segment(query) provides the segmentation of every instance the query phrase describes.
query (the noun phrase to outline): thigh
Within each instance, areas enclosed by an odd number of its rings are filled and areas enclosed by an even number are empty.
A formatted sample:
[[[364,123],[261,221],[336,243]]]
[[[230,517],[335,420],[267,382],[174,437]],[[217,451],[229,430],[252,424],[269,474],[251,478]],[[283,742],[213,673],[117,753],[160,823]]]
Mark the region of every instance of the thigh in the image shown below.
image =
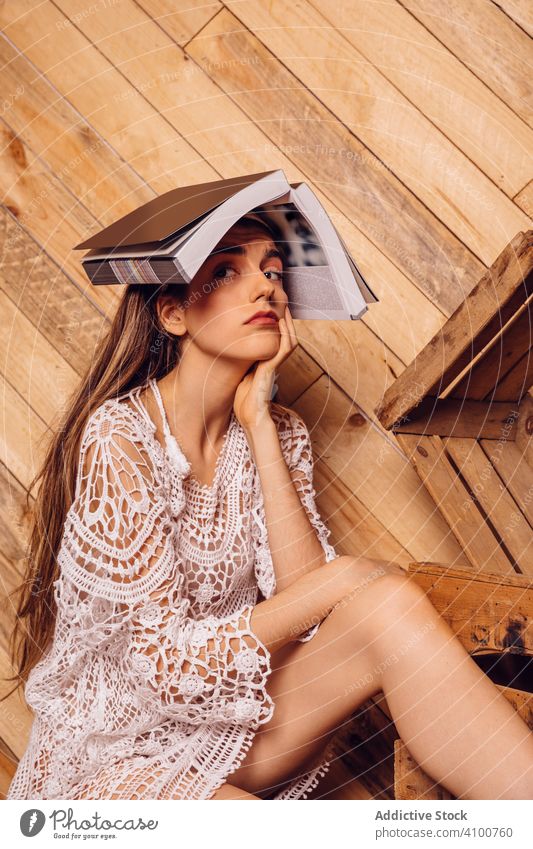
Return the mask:
[[[90,777],[82,781],[76,787],[72,800],[90,799],[127,800],[155,799],[162,800],[176,799],[180,800],[195,799],[194,781],[198,773],[198,769],[192,765],[185,780],[181,772],[177,772],[175,767],[163,765],[156,759],[151,763],[142,763],[143,758],[137,758],[135,762],[125,758],[99,769]]]
[[[172,773],[168,768],[142,767],[134,769],[125,769],[122,763],[98,770],[94,778],[83,783],[73,797],[73,800],[90,799],[108,799],[112,800],[125,799],[133,800],[150,798],[155,799],[190,799],[190,790],[179,786],[172,778]],[[261,800],[260,798],[239,787],[224,783],[208,798],[215,800]],[[161,789],[160,782],[162,775],[166,779]]]
[[[213,795],[208,798],[211,800],[262,800],[259,796],[255,795],[229,783],[224,783],[221,787],[216,790]]]
[[[323,620],[313,638],[307,642],[292,642],[270,655],[272,670],[266,686],[276,706],[272,719],[258,729],[252,744],[238,770],[228,777],[228,781],[250,792],[268,794],[317,762],[326,744],[342,723],[364,702],[381,689],[381,679],[371,644],[379,618],[383,616],[394,579],[389,576],[343,598]]]
[[[92,799],[121,800],[136,800],[150,798],[158,798],[158,791],[162,775],[169,772],[168,767],[164,769],[157,768],[153,765],[136,767],[126,761],[121,761],[101,768],[92,776],[86,779],[78,785],[73,800]]]

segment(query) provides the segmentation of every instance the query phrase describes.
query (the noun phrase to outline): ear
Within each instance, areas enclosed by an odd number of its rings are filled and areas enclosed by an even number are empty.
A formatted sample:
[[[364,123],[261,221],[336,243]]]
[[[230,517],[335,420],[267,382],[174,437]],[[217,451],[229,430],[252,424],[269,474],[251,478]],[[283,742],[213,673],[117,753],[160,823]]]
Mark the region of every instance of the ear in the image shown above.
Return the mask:
[[[168,332],[174,335],[182,336],[187,333],[187,328],[185,324],[184,317],[185,311],[175,296],[168,294],[163,294],[159,296],[157,303],[157,308],[159,320],[163,328]]]

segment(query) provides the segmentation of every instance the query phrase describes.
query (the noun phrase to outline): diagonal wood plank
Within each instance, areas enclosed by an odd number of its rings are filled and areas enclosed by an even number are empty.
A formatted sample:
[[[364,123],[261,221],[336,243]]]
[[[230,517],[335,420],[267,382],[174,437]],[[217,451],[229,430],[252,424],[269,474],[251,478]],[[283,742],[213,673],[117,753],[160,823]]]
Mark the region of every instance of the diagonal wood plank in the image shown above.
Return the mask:
[[[416,473],[395,443],[385,437],[381,431],[363,417],[359,408],[324,375],[299,397],[293,406],[302,416],[308,425],[316,454],[387,530],[414,559],[433,560],[453,564],[464,556],[458,543],[426,490],[421,484]]]
[[[95,345],[106,331],[110,322],[51,259],[6,210],[0,210],[0,242],[4,247],[3,261],[0,267],[0,285],[16,307],[38,330],[66,361],[79,376],[83,375],[94,352]]]
[[[507,16],[511,18],[516,24],[533,38],[533,9],[529,0],[493,0],[493,2],[503,10]]]
[[[386,4],[359,0],[347,0],[341,4],[324,4],[309,0],[338,33],[351,43],[370,65],[377,69],[484,173],[512,199],[532,176],[532,166],[529,152],[533,147],[532,130],[469,69],[451,53],[409,12],[396,0]],[[481,216],[488,210],[481,208]]]
[[[86,20],[82,15],[87,4],[70,5],[71,16],[80,13],[75,24],[56,4],[46,0],[36,5],[34,0],[21,0],[15,4],[0,5],[0,24],[6,36],[46,76],[49,81],[84,117],[94,130],[111,145],[136,172],[143,175],[158,194],[173,186],[188,185],[193,167],[198,182],[217,178],[217,173],[173,127],[164,114],[159,114],[150,104],[147,94],[151,87],[159,85],[171,90],[170,98],[182,91],[196,89],[197,80],[191,85],[185,60],[178,68],[175,63],[168,69],[155,67],[153,76],[146,74],[143,87],[139,91],[129,83],[120,62],[115,66],[107,60],[101,49],[84,36],[81,27]],[[106,8],[103,27],[113,12],[120,15],[122,28],[130,16],[121,4],[110,4]],[[181,50],[173,50],[175,60],[181,55]],[[127,44],[128,27],[123,36]],[[154,32],[160,29],[154,24]],[[39,31],[39,39],[33,36]]]
[[[47,444],[50,434],[50,430],[45,423],[28,405],[21,396],[6,379],[5,375],[0,372],[0,389],[3,409],[9,411],[9,415],[3,417],[3,425],[0,431],[0,460],[24,488],[28,489],[30,483],[43,463]]]
[[[439,396],[482,350],[529,296],[533,287],[533,229],[525,233],[518,233],[483,276],[470,294],[431,341],[403,373],[383,399],[376,413],[384,427],[389,428],[397,421],[409,414],[426,395]]]
[[[533,217],[533,179],[515,196],[515,202],[529,217]]]
[[[57,178],[90,210],[97,210],[105,188],[106,207],[99,210],[98,223],[105,226],[131,209],[131,195],[139,204],[151,199],[154,195],[141,181],[130,165],[123,161],[105,141],[53,87],[42,74],[38,73],[25,56],[17,52],[4,38],[0,42],[0,61],[2,65],[2,81],[5,86],[5,96],[10,97],[10,108],[4,119],[16,136],[23,139],[41,161],[45,161]],[[13,97],[18,85],[24,87],[24,97]]]
[[[111,291],[114,287],[91,286],[81,267],[78,257],[73,256],[72,247],[88,233],[97,229],[94,217],[78,203],[76,199],[52,173],[47,170],[24,142],[15,136],[9,127],[0,118],[0,188],[3,193],[5,207],[40,246],[71,278],[104,313],[112,303],[116,303],[117,295]],[[3,249],[9,250],[9,243]]]
[[[94,300],[79,266],[80,254],[66,256],[62,224],[73,212],[63,201],[70,196],[91,216],[91,232],[144,199],[179,184],[282,166],[291,180],[306,179],[314,187],[381,300],[377,310],[352,324],[298,322],[301,347],[281,377],[281,393],[315,415],[322,402],[341,398],[351,411],[346,433],[338,434],[340,453],[328,458],[329,434],[321,439],[315,470],[317,500],[340,550],[405,561],[414,556],[407,544],[408,531],[390,530],[387,510],[380,502],[390,498],[413,514],[409,522],[426,526],[415,547],[431,558],[436,547],[445,562],[469,563],[438,513],[421,509],[423,489],[412,498],[394,463],[404,458],[372,412],[380,396],[437,332],[480,274],[484,264],[437,221],[437,204],[417,205],[416,191],[382,189],[375,205],[407,217],[398,230],[374,227],[360,199],[373,198],[374,183],[359,178],[360,169],[372,170],[376,185],[391,178],[391,164],[364,147],[342,146],[341,135],[327,148],[329,126],[341,127],[335,108],[313,111],[324,102],[321,91],[309,91],[308,79],[303,83],[310,125],[317,121],[317,135],[291,139],[290,109],[300,69],[287,76],[288,90],[267,90],[262,110],[245,109],[226,80],[244,81],[245,94],[262,103],[254,86],[287,63],[287,56],[253,52],[224,66],[224,54],[205,56],[201,67],[182,47],[200,44],[215,20],[232,17],[220,3],[192,5],[180,0],[122,0],[97,10],[78,0],[58,3],[24,0],[0,6],[0,23],[6,20],[13,45],[23,45],[23,57],[10,46],[4,57],[8,93],[17,99],[2,116],[12,159],[4,186],[21,183],[23,201],[3,217],[4,252],[14,256],[3,271],[5,315],[27,350],[17,363],[14,342],[4,338],[3,360],[9,418],[28,423],[25,430],[4,429],[4,458],[14,456],[13,472],[34,459],[29,438],[38,435],[34,421],[46,428],[54,411],[44,390],[49,370],[69,376],[64,387],[84,371],[97,338],[106,329],[121,290],[108,289],[109,299]],[[502,122],[492,167],[496,173],[507,154],[512,160],[493,182],[506,191],[517,185],[516,208],[530,214],[528,184],[517,179],[519,140],[530,131],[513,115],[508,124],[517,130],[506,152]],[[376,737],[365,752],[364,780],[374,783],[371,797],[390,792],[391,781],[383,770],[391,756]],[[492,114],[510,114],[509,108],[454,57],[446,55],[446,69],[457,69],[457,79],[470,81],[465,91],[484,91],[482,102]],[[4,531],[3,576],[9,580],[18,566],[11,527]],[[9,703],[9,714],[0,715],[0,741],[4,719],[18,731],[19,748],[25,740],[23,715]],[[428,261],[425,279],[419,275],[418,256],[429,257],[432,250],[447,275],[434,281]],[[486,145],[472,161],[484,172],[490,170],[491,147]],[[80,336],[86,350],[74,350],[73,317],[83,320]],[[36,385],[33,360],[47,364],[43,386]],[[15,438],[27,442],[26,456],[12,451]],[[17,97],[17,73],[23,79],[27,104]],[[58,201],[63,214],[50,221],[48,208]],[[515,444],[525,460],[525,426]],[[250,29],[243,34],[254,46],[263,36]],[[449,137],[461,126],[455,114],[450,115]],[[413,100],[413,104],[435,125],[438,118]],[[268,4],[272,21],[286,2]],[[372,79],[388,76],[376,59]],[[320,173],[314,163],[327,158],[331,167]],[[384,752],[377,772],[372,774],[376,751]],[[434,38],[416,22],[427,46]],[[452,207],[458,199],[453,193],[440,201]],[[351,792],[365,796],[365,787],[359,781]],[[350,467],[356,444],[358,471]],[[50,257],[38,245],[46,236]],[[291,57],[301,68],[309,59]],[[286,110],[279,125],[279,101]],[[264,76],[257,70],[258,60],[264,63]],[[346,188],[359,180],[357,193]],[[11,488],[22,486],[13,474]],[[16,508],[8,522],[18,523]],[[58,182],[50,189],[48,173]],[[338,385],[321,373],[327,369]],[[469,136],[461,150],[468,155]],[[342,409],[335,422],[344,424]]]
[[[410,101],[339,31],[328,25],[326,18],[306,0],[295,4],[287,0],[279,0],[272,6],[253,0],[243,3],[229,0],[228,5],[238,19],[284,64],[300,83],[316,94],[325,107],[347,127],[416,196],[466,245],[487,265],[518,231],[533,224],[500,189]],[[217,25],[233,36],[235,22],[225,13],[221,13],[201,32],[202,41]],[[303,109],[296,109],[289,117],[281,106],[280,114],[293,129],[295,123],[304,119]],[[531,170],[521,181],[531,175]]]
[[[323,370],[313,358],[309,356],[300,344],[291,355],[282,365],[276,378],[278,389],[275,400],[286,406],[290,406],[296,398],[321,376]]]
[[[374,154],[337,120],[334,115],[231,14],[225,11],[217,15],[187,47],[187,51],[201,67],[208,69],[215,81],[248,116],[262,127],[275,146],[290,152],[291,158],[305,173],[313,174],[314,183],[346,214],[356,208],[359,226],[430,299],[448,314],[461,302],[477,278],[474,270],[484,267],[465,247]]]
[[[394,433],[430,434],[446,436],[469,437],[475,439],[482,436],[488,439],[498,440],[503,437],[507,440],[514,440],[516,435],[517,406],[515,402],[501,402],[473,401],[448,397],[443,400],[428,395],[401,423],[394,426]]]
[[[188,0],[137,0],[138,4],[176,43],[182,47],[203,28],[214,15],[221,9],[222,5],[218,0],[212,0],[198,4],[192,3]]]
[[[533,653],[533,621],[531,617],[533,586],[528,576],[511,574],[502,579],[501,574],[483,571],[474,573],[470,570],[453,569],[434,563],[410,563],[409,574],[424,590],[436,608],[450,626],[468,652],[473,653],[480,650],[501,651],[512,648],[523,653]]]
[[[450,437],[443,440],[447,454],[452,458],[470,489],[475,495],[476,500],[483,510],[510,557],[515,568],[523,574],[533,575],[533,527],[526,521],[517,521],[516,517],[520,514],[519,506],[505,486],[497,472],[476,440]],[[533,474],[529,485],[533,487]]]
[[[407,565],[412,559],[406,550],[362,502],[348,488],[323,460],[319,460],[315,463],[314,476],[314,484],[317,494],[317,504],[320,512],[332,532],[331,539],[337,551],[342,554],[357,555],[378,559],[388,559]]]
[[[0,726],[2,738],[19,760],[22,756],[26,748],[30,733],[33,717],[33,713],[27,705],[21,687],[9,696],[1,703],[3,707],[0,713]],[[0,646],[0,678],[6,679],[14,674],[9,655]],[[10,682],[9,689],[15,684]]]
[[[365,334],[361,342],[357,341],[357,345],[360,349],[370,351],[377,348],[377,358],[373,355],[371,360],[372,364],[381,359],[379,352],[384,346],[364,330],[364,324],[359,328],[338,331],[331,323],[320,323],[325,326],[321,329],[325,338],[321,338],[316,326],[309,329],[318,343],[328,349],[333,347],[332,342],[339,333],[357,335]],[[389,307],[387,320],[389,329],[386,336],[394,340],[395,344],[402,343],[405,349],[402,353],[408,359],[410,355],[408,351],[413,351],[414,337],[407,324],[403,322],[399,333],[397,318],[398,312],[397,295],[395,290],[393,277],[391,281],[391,289],[394,293]],[[335,377],[345,388],[347,392],[355,391],[353,384],[353,375],[364,376],[367,372],[361,369],[354,369],[351,363],[344,357],[337,357],[334,362],[335,370]],[[403,306],[403,312],[407,315],[417,312],[427,317],[431,316],[431,326],[436,327],[432,315],[437,315],[433,310],[428,308],[428,303],[424,298],[425,304],[418,302],[411,297]],[[404,362],[396,357],[390,352],[386,352],[387,364],[384,368],[383,374],[388,376],[388,366],[392,367],[392,377],[400,373],[404,366]],[[372,380],[368,380],[367,385],[373,390],[383,384],[383,379],[376,379],[374,374]],[[369,259],[375,260],[382,255],[374,248]],[[422,325],[420,335],[416,337],[418,341],[422,342],[424,338],[424,330]],[[371,395],[368,406],[372,407],[375,400],[375,395]],[[392,268],[389,264],[387,271],[387,277]],[[410,285],[411,292],[416,293],[416,289]],[[365,381],[357,389],[364,389]],[[379,325],[379,319],[374,319],[374,323]],[[364,391],[360,395],[364,402]],[[365,247],[362,243],[361,250]]]
[[[439,40],[441,44],[461,61],[528,124],[533,128],[533,87],[529,69],[531,62],[531,45],[526,33],[522,30],[495,4],[479,0],[469,0],[468,4],[460,0],[440,0],[437,15],[432,0],[401,0],[403,6],[407,9]]]
[[[447,457],[441,437],[398,434],[397,439],[446,522],[452,530],[455,536],[474,568],[484,571],[500,572],[504,574],[516,574],[512,564],[500,545],[500,540],[495,537],[482,512]]]
[[[50,426],[56,418],[60,407],[64,407],[79,382],[79,377],[69,364],[3,292],[0,292],[0,313],[2,317],[0,327],[0,359],[4,373],[11,384],[39,417]]]
[[[499,390],[501,385],[507,385],[506,380],[507,376],[533,346],[533,295],[516,313],[487,350],[477,359],[472,367],[458,383],[454,385],[452,396],[457,398],[484,399],[489,401],[497,396],[502,400],[516,401],[525,390],[516,394],[502,395]],[[524,388],[529,390],[529,384]]]

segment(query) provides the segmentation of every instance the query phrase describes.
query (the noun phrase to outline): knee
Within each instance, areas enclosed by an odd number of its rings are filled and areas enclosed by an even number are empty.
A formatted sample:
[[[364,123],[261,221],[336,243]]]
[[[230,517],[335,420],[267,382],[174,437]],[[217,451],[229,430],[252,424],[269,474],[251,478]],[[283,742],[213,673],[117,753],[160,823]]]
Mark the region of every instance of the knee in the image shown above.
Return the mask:
[[[413,576],[404,570],[386,572],[380,576],[377,583],[379,592],[387,602],[389,609],[397,608],[405,610],[422,599],[427,599],[426,591],[415,580]]]
[[[363,610],[372,614],[372,619],[379,627],[386,621],[400,613],[404,614],[414,609],[417,604],[430,604],[423,589],[406,570],[393,561],[371,559],[361,556],[346,556],[342,558],[344,568],[352,571],[351,588],[338,603],[344,607],[348,604],[361,605]]]
[[[399,577],[398,585],[402,586],[405,581],[409,582],[408,573],[396,561],[374,559],[361,555],[345,555],[337,557],[333,562],[349,588],[349,592],[360,590],[378,581],[382,587],[385,579],[392,578],[394,584],[394,578]]]
[[[365,610],[372,614],[367,618],[368,626],[373,635],[391,634],[391,624],[396,634],[398,627],[411,628],[415,622],[432,620],[440,616],[431,603],[424,589],[407,573],[387,573],[381,577],[369,588],[365,600]]]

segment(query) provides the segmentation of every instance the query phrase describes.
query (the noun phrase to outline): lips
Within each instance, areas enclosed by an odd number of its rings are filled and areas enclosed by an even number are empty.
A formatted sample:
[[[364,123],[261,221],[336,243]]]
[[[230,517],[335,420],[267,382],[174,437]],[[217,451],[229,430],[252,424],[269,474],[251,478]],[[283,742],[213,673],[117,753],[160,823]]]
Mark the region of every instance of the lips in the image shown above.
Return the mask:
[[[273,311],[261,311],[252,316],[245,324],[263,324],[269,326],[278,325],[278,319],[276,315]]]

